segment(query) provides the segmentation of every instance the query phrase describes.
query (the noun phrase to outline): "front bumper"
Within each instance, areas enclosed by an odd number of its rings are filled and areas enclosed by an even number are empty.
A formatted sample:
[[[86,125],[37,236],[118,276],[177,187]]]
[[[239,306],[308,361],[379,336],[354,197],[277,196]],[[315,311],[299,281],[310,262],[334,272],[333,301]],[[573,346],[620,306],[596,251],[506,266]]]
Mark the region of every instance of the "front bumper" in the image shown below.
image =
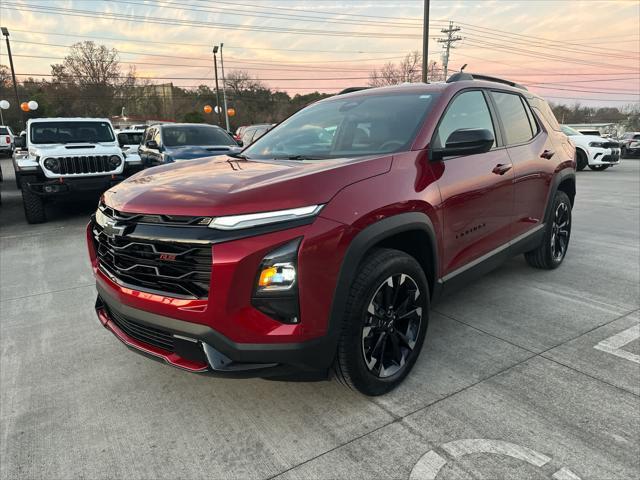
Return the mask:
[[[77,193],[90,192],[103,192],[125,179],[124,175],[109,175],[107,176],[78,177],[72,178],[65,178],[30,181],[23,184],[28,187],[31,192],[40,196],[60,196]]]
[[[207,326],[183,321],[143,311],[121,304],[104,288],[98,284],[98,297],[96,303],[96,313],[101,323],[129,348],[150,358],[161,361],[178,368],[195,373],[244,378],[249,377],[267,377],[280,376],[302,371],[327,373],[328,358],[333,356],[334,349],[329,338],[321,338],[299,343],[269,344],[241,344],[234,342]]]
[[[614,165],[620,163],[621,155],[621,148],[600,148],[590,147],[589,150],[589,165]]]

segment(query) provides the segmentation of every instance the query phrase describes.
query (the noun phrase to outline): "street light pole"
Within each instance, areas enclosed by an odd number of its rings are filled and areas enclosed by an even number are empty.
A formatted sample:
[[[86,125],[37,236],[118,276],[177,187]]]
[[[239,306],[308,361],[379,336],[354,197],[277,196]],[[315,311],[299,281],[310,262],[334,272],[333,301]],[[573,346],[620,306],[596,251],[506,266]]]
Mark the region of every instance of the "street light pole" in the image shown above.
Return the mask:
[[[423,30],[423,40],[422,63],[422,82],[428,83],[428,53],[429,31],[429,18],[430,0],[424,0]]]
[[[216,108],[218,116],[218,125],[222,125],[220,104],[219,91],[218,77],[217,66],[217,60],[216,56],[219,47],[217,45],[213,47],[214,70],[215,74],[216,101]]]
[[[7,51],[9,59],[12,76],[13,83],[16,100],[16,106],[20,109],[20,102],[18,92],[14,66],[12,56],[9,38],[9,30],[5,27],[0,27],[2,34],[6,39]],[[21,117],[24,125],[24,113],[21,109]]]
[[[230,132],[230,127],[229,120],[227,102],[226,89],[226,85],[224,69],[223,52],[223,43],[220,44],[221,68],[222,75],[223,93],[223,97],[224,109],[226,125],[226,130]]]

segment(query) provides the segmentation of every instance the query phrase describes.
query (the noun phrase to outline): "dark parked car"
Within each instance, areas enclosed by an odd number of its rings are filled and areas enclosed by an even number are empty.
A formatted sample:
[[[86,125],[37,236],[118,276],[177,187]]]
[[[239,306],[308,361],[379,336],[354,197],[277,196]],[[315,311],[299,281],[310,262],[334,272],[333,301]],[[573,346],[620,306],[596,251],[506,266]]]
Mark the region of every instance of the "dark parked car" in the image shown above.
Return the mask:
[[[230,134],[220,127],[206,124],[161,124],[149,126],[146,130],[138,152],[145,167],[178,161],[238,152],[240,149],[237,143]]]
[[[620,141],[621,146],[622,150],[622,157],[633,157],[640,156],[640,132],[626,132],[622,137]]]
[[[556,269],[563,261],[568,250],[575,190],[575,151],[543,99],[511,82],[463,73],[438,84],[415,84],[358,91],[325,99],[301,110],[239,154],[170,165],[146,171],[106,192],[86,232],[98,293],[96,311],[103,325],[131,348],[191,372],[236,376],[277,376],[297,371],[333,373],[345,384],[369,395],[381,395],[399,384],[412,368],[424,344],[430,306],[439,296],[488,271],[513,255],[522,254],[533,268]]]

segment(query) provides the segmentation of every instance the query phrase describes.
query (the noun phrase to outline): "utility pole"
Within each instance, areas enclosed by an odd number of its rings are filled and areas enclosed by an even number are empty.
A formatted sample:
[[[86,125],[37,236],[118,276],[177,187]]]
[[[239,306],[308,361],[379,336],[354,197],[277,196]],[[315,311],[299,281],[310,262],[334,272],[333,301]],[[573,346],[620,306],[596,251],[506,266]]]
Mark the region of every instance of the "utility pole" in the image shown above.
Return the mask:
[[[218,116],[218,125],[222,125],[221,113],[219,93],[218,75],[217,68],[217,62],[216,55],[219,48],[216,44],[213,48],[214,69],[215,77],[216,99],[216,105],[215,109]]]
[[[2,34],[6,39],[7,51],[9,59],[12,76],[13,83],[16,100],[16,104],[17,108],[20,108],[20,99],[18,94],[16,78],[9,38],[9,30],[5,27],[0,27]],[[22,123],[25,124],[24,117],[24,112],[20,109],[21,115]]]
[[[230,127],[229,120],[227,103],[226,88],[226,83],[224,70],[223,53],[222,51],[224,43],[220,44],[221,68],[222,73],[223,93],[223,97],[224,109],[226,125],[226,130],[230,132]]]
[[[447,34],[447,37],[443,39],[438,39],[437,41],[444,44],[445,53],[443,55],[443,59],[444,77],[445,81],[447,80],[449,57],[450,59],[450,49],[455,48],[454,43],[463,39],[459,35],[454,36],[453,34],[461,30],[458,26],[454,27],[452,21],[449,22],[449,28],[441,30],[441,32]]]
[[[424,0],[423,27],[422,71],[422,83],[428,83],[428,53],[429,31],[429,18],[430,0]]]

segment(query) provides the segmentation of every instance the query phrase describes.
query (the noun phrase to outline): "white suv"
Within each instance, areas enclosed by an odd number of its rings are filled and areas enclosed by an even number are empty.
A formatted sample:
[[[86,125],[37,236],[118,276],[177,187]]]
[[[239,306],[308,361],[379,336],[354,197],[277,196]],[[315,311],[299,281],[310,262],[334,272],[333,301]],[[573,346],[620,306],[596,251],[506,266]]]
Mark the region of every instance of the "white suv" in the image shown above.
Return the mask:
[[[26,137],[16,137],[14,141],[16,152],[13,157],[17,186],[21,189],[26,219],[30,223],[40,223],[46,221],[45,208],[46,201],[62,196],[85,192],[101,193],[128,176],[130,172],[109,120],[102,118],[40,118],[27,120]]]
[[[583,170],[587,165],[590,169],[598,171],[604,170],[611,166],[620,164],[621,154],[620,144],[616,141],[595,135],[585,135],[570,127],[562,124],[561,129],[570,139],[576,148],[576,152],[577,170]]]
[[[6,126],[0,125],[0,154],[6,154],[10,156],[12,154],[13,150],[14,135],[10,127]]]

